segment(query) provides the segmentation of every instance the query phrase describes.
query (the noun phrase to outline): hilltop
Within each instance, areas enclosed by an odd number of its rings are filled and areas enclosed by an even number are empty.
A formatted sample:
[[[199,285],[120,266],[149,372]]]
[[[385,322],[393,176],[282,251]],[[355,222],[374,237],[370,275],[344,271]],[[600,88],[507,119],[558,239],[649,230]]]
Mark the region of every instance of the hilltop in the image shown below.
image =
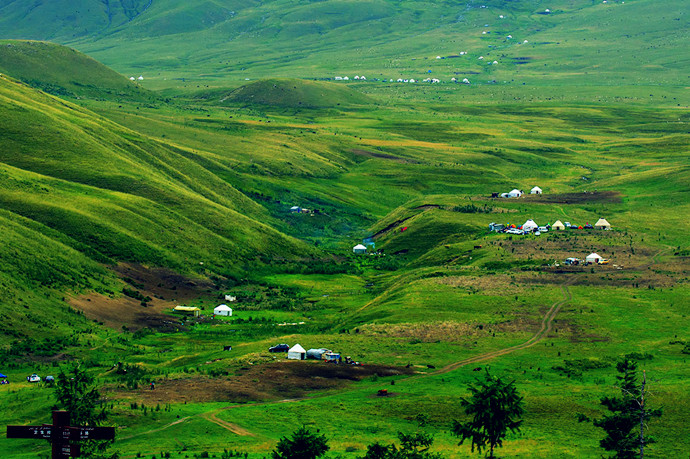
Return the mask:
[[[245,104],[249,105],[272,106],[282,108],[343,108],[374,103],[373,99],[351,88],[331,83],[293,79],[266,79],[241,86],[221,98],[217,103]]]
[[[0,40],[0,71],[50,94],[75,98],[96,98],[116,100],[146,101],[156,99],[155,95],[97,61],[73,49],[52,43],[20,40]]]

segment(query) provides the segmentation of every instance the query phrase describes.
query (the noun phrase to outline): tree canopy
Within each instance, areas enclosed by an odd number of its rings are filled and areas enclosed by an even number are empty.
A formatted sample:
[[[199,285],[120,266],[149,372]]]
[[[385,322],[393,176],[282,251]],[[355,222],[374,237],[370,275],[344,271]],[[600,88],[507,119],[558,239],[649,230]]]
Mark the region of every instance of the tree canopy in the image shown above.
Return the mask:
[[[599,402],[611,413],[603,415],[600,419],[593,420],[593,424],[606,432],[605,436],[600,442],[600,446],[607,451],[614,452],[613,459],[632,459],[638,456],[643,457],[644,448],[647,444],[654,443],[654,439],[644,435],[644,429],[647,422],[652,418],[661,416],[661,410],[657,409],[651,410],[645,406],[645,393],[646,377],[640,383],[637,371],[637,363],[627,358],[617,364],[619,387],[621,393],[620,397],[603,397]]]
[[[491,375],[487,368],[483,380],[477,379],[476,385],[470,385],[469,389],[472,395],[469,399],[462,398],[460,402],[467,415],[471,416],[471,420],[464,423],[453,420],[452,432],[461,439],[459,444],[470,438],[473,452],[475,448],[481,453],[483,449],[488,448],[490,457],[494,458],[494,449],[501,446],[508,431],[515,432],[519,431],[522,423],[521,417],[524,411],[523,406],[523,397],[519,395],[513,381],[507,383],[500,378]]]
[[[314,459],[324,455],[329,449],[325,436],[310,432],[304,425],[294,432],[290,438],[286,437],[281,438],[272,454],[272,459]]]

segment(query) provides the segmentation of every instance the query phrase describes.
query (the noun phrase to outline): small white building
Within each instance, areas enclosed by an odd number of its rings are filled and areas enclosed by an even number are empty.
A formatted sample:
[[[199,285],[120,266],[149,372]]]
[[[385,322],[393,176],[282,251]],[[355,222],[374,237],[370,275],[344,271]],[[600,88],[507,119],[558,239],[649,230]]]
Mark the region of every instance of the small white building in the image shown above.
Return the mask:
[[[296,344],[291,348],[289,349],[287,355],[287,359],[298,360],[305,360],[306,358],[306,351],[300,344]]]
[[[136,79],[140,81],[144,80],[144,77],[140,75],[140,76]]]
[[[468,78],[463,78],[462,83],[465,84],[470,84],[470,82]]]
[[[222,304],[214,308],[214,315],[223,316],[232,316],[232,309],[225,304]]]
[[[590,263],[594,264],[595,263],[599,263],[603,258],[597,254],[596,253],[592,253],[585,258],[586,263]]]
[[[565,226],[560,220],[558,220],[551,226],[552,230],[556,230],[560,231],[565,230],[566,227]]]
[[[358,254],[365,254],[367,250],[366,246],[362,245],[363,244],[359,244],[353,247],[353,253]]]
[[[512,198],[516,198],[521,197],[523,193],[522,191],[517,189],[513,189],[508,193],[508,197]]]
[[[536,186],[531,189],[530,194],[542,195],[542,190],[540,187]]]

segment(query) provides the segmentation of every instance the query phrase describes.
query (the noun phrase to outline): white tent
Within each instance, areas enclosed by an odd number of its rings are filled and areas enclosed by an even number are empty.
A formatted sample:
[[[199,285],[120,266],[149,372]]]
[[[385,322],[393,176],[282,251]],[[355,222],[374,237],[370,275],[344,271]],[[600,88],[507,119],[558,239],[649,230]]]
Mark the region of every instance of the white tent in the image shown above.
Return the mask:
[[[353,247],[353,253],[358,254],[362,254],[366,253],[367,249],[366,246],[362,245],[363,244],[359,244]]]
[[[295,344],[293,347],[288,350],[287,358],[289,359],[298,360],[305,360],[306,358],[306,352],[304,348],[299,344]]]
[[[527,220],[522,226],[523,231],[532,231],[538,228],[538,226],[534,221],[530,219],[531,220]]]
[[[552,229],[555,230],[565,230],[565,225],[559,220],[558,220],[552,225]]]
[[[536,186],[531,189],[530,194],[542,194],[542,189],[540,187]]]
[[[214,315],[225,316],[232,316],[232,309],[225,304],[222,304],[214,308]]]
[[[595,224],[595,228],[609,230],[611,227],[610,223],[605,219],[604,218],[600,218]]]
[[[602,257],[595,253],[591,253],[591,254],[587,256],[585,260],[586,260],[587,263],[599,263],[600,260],[602,260]]]
[[[509,197],[514,198],[520,197],[522,195],[522,191],[517,189],[512,189],[508,194]]]

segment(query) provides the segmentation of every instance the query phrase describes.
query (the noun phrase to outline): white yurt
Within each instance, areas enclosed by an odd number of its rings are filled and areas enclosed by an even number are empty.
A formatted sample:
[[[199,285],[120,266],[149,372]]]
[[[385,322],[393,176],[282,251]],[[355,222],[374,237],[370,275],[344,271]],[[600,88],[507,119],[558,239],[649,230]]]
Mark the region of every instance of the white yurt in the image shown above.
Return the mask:
[[[353,253],[358,254],[365,254],[367,250],[366,246],[362,245],[363,244],[359,244],[353,247]]]
[[[586,257],[585,261],[588,263],[599,263],[600,260],[602,260],[602,257],[595,253],[592,253]]]
[[[214,315],[223,316],[232,316],[232,309],[225,304],[220,304],[220,305],[214,308]]]
[[[540,187],[536,186],[531,189],[530,194],[542,194],[542,189]]]
[[[526,221],[522,226],[523,231],[532,231],[538,228],[538,225],[532,220],[530,219]]]
[[[558,220],[551,226],[552,230],[557,230],[562,231],[560,230],[565,230],[565,225],[559,220]]]
[[[299,344],[295,344],[293,347],[288,350],[287,358],[289,359],[298,360],[305,360],[306,358],[306,352],[304,348]]]
[[[604,218],[600,218],[595,224],[595,228],[599,229],[610,230],[611,226],[609,222],[605,219]]]
[[[514,198],[516,198],[522,196],[522,191],[517,189],[513,189],[508,193],[509,197]]]

